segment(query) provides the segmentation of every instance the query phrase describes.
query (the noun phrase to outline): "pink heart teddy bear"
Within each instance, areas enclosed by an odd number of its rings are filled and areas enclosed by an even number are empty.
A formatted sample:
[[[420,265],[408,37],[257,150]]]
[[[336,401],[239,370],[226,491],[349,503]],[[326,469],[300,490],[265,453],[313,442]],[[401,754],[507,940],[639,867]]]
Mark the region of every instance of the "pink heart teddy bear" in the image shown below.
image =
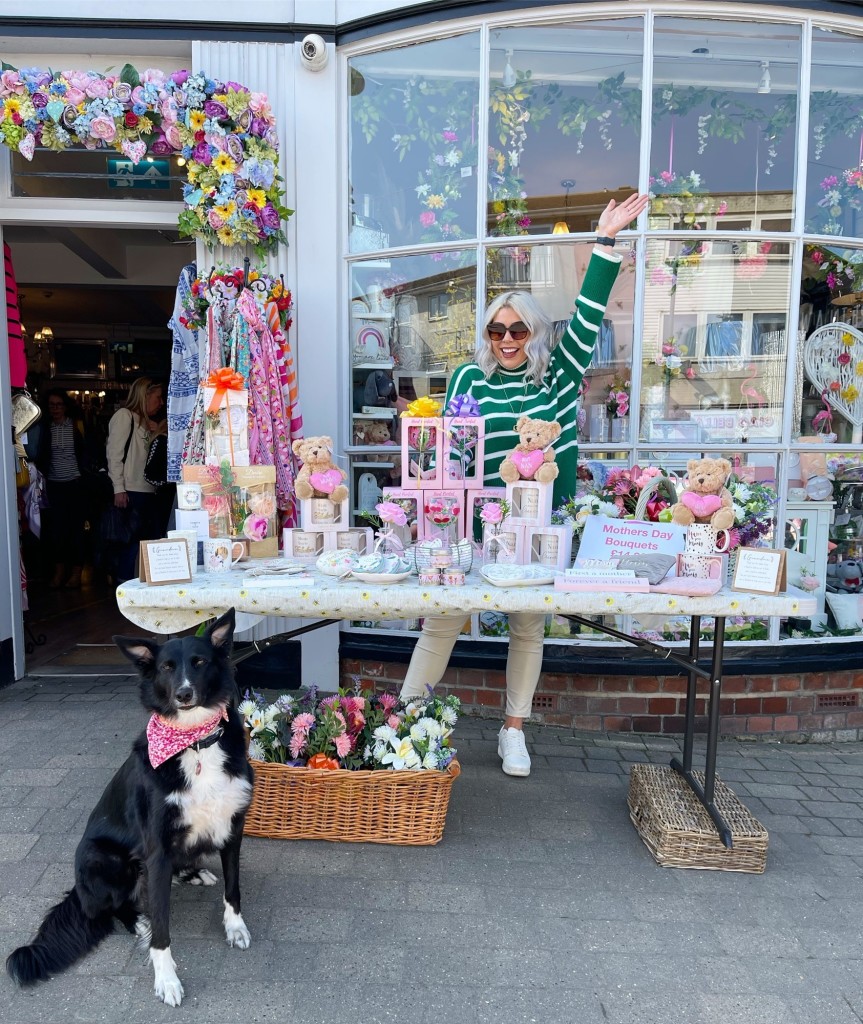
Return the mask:
[[[555,480],[560,472],[556,463],[553,443],[560,435],[562,426],[556,421],[545,421],[522,416],[517,422],[515,428],[521,440],[501,463],[500,476],[507,483],[515,483],[520,480],[531,480],[543,483],[549,483]]]
[[[681,493],[679,501],[671,507],[672,522],[686,526],[696,523],[710,524],[716,531],[728,530],[734,523],[735,519],[732,498],[725,485],[732,468],[728,460],[721,458],[705,458],[688,461],[687,466],[687,489]]]
[[[316,436],[293,441],[292,450],[302,464],[295,481],[295,492],[297,497],[304,500],[314,497],[326,497],[337,504],[348,498],[348,488],[342,483],[348,475],[332,462],[333,441],[329,436]]]

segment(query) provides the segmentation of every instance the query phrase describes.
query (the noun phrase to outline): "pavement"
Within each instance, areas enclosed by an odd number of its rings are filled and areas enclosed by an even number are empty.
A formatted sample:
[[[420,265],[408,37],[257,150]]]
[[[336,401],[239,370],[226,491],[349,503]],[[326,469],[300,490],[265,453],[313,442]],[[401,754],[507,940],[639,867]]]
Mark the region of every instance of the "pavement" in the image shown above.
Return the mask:
[[[462,718],[455,733],[462,773],[454,784],[442,843],[420,848],[246,838],[242,856],[243,914],[253,936],[249,951],[230,950],[224,941],[220,887],[173,889],[172,950],[187,994],[181,1008],[169,1008],[154,998],[151,967],[125,932],[117,933],[68,973],[31,990],[18,990],[4,974],[0,980],[0,1019],[6,1024],[89,1022],[108,1024],[256,1024],[374,1024],[406,1020],[410,1024],[714,1024],[862,1024],[863,1014],[863,744],[720,743],[718,773],[769,830],[768,866],[763,875],[664,868],[656,864],[629,821],[626,799],[628,771],[638,761],[666,763],[678,745],[668,738],[595,735],[539,726],[527,730],[534,771],[524,780],[503,776],[496,753],[497,722]],[[28,677],[0,692],[0,945],[4,954],[32,937],[45,912],[72,884],[74,851],[89,812],[145,720],[131,676]]]

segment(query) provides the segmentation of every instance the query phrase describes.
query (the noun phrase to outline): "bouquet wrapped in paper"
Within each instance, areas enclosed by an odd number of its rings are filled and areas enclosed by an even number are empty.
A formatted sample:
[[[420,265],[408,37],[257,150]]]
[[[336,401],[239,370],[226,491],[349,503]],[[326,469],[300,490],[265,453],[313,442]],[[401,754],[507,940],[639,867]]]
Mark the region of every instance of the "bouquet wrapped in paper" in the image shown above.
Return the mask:
[[[231,466],[250,466],[248,418],[248,394],[243,376],[226,367],[211,372],[204,385],[205,421],[205,464],[217,466],[226,459]]]

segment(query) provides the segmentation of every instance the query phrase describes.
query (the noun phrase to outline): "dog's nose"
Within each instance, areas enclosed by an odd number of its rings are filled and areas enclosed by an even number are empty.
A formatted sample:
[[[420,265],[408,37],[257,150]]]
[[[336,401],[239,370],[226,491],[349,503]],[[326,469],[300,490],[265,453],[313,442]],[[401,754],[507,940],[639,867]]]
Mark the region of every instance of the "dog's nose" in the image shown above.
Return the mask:
[[[185,705],[192,702],[194,695],[194,691],[192,687],[187,685],[183,685],[177,690],[175,695],[178,704]]]

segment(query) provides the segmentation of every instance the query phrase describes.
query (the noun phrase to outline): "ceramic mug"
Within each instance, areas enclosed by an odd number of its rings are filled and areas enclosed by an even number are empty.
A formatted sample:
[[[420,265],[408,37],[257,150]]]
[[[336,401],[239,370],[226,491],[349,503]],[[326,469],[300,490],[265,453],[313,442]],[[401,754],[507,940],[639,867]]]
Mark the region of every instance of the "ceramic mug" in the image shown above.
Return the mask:
[[[217,573],[230,571],[235,563],[239,561],[245,552],[245,547],[241,541],[226,537],[207,538],[203,543],[204,563],[204,571],[210,573]]]
[[[186,541],[188,549],[191,573],[194,574],[198,572],[198,535],[196,530],[175,529],[167,531],[167,537],[172,538],[183,539]]]
[[[200,510],[202,503],[202,488],[200,483],[190,482],[182,482],[177,485],[177,508],[185,510]]]
[[[686,553],[711,554],[727,551],[731,539],[727,531],[717,532],[712,525],[695,523],[687,527],[685,547]]]

